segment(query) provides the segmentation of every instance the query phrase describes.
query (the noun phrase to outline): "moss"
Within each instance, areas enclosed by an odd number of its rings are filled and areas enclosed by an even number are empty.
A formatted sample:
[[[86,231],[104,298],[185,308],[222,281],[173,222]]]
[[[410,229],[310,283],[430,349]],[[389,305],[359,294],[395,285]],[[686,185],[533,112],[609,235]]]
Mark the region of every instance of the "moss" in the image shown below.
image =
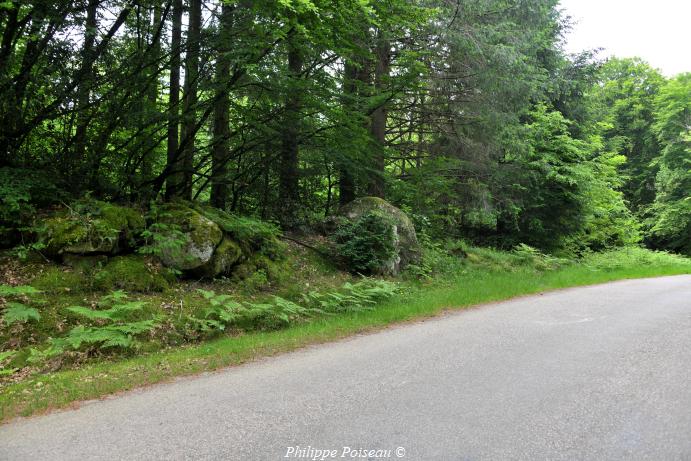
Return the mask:
[[[287,259],[276,261],[260,254],[255,254],[247,260],[236,266],[233,270],[233,279],[240,281],[253,277],[256,272],[261,272],[266,276],[268,280],[274,283],[280,283],[285,279],[290,270]]]
[[[123,236],[130,244],[134,244],[134,241],[146,227],[146,222],[142,212],[133,208],[119,206],[103,202],[96,202],[99,206],[102,219],[109,227],[118,229],[123,232]]]
[[[220,244],[216,248],[213,256],[208,263],[194,270],[195,275],[207,278],[212,278],[219,275],[229,275],[234,267],[242,257],[243,253],[239,245],[228,237],[224,237]]]
[[[63,264],[70,267],[84,272],[98,269],[105,265],[108,261],[108,257],[105,255],[83,255],[65,254],[63,257]]]
[[[31,285],[43,292],[47,294],[51,294],[71,292],[83,292],[92,289],[91,279],[81,270],[62,266],[48,266],[36,275],[36,277],[31,281]]]
[[[181,270],[189,270],[196,269],[206,264],[212,259],[214,251],[223,238],[223,234],[218,225],[183,202],[175,202],[162,206],[159,211],[158,218],[160,222],[178,228],[184,239],[178,246],[164,249],[161,254],[161,259],[166,266]]]
[[[278,239],[280,231],[275,225],[259,220],[248,217],[237,216],[215,208],[198,205],[194,205],[196,210],[209,219],[213,221],[242,248],[244,254],[248,257],[255,253],[260,253],[273,259],[280,259],[286,251]]]
[[[147,292],[155,291],[156,292],[164,291],[169,288],[168,277],[165,270],[148,261],[143,256],[137,256],[131,255],[112,258],[94,277],[94,287],[106,291],[117,289],[122,289],[126,291]]]
[[[94,200],[83,200],[73,204],[69,211],[65,210],[57,213],[43,220],[39,226],[39,240],[46,245],[45,251],[48,255],[56,256],[68,253],[78,254],[101,253],[115,253],[123,246],[130,247],[134,246],[136,239],[144,229],[145,225],[144,219],[139,211],[134,209]]]

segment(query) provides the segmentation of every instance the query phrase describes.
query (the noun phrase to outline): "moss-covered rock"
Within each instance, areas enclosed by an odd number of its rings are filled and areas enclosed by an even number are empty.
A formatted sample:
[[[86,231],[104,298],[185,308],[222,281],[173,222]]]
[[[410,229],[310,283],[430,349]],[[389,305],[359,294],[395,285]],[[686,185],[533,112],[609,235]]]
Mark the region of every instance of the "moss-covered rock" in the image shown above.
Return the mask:
[[[111,258],[107,264],[93,276],[93,284],[95,288],[106,291],[116,289],[122,289],[126,291],[147,292],[158,292],[166,290],[169,286],[169,281],[173,277],[158,265],[142,256],[129,255],[127,256],[120,256]]]
[[[207,264],[212,260],[215,251],[223,237],[223,233],[216,223],[183,202],[177,202],[164,205],[159,212],[159,221],[170,227],[167,231],[163,230],[174,243],[161,249],[160,255],[161,261],[168,267],[182,271],[187,271],[197,269]]]
[[[230,275],[235,265],[241,260],[243,253],[239,245],[228,237],[224,236],[221,242],[216,248],[210,261],[202,266],[193,270],[195,275],[206,278],[212,278],[221,275]]]
[[[87,255],[92,254],[116,254],[125,249],[133,247],[137,238],[145,228],[145,223],[140,211],[130,208],[93,200],[86,200],[75,203],[69,210],[62,210],[42,220],[37,227],[39,241],[45,245],[44,251],[48,256],[57,257],[67,254]]]
[[[259,253],[273,259],[280,259],[284,253],[284,248],[281,242],[279,241],[280,231],[277,227],[269,223],[249,217],[239,216],[232,214],[216,208],[194,204],[195,209],[209,219],[213,221],[221,228],[223,232],[239,245],[242,250],[244,255],[248,258],[255,253]]]
[[[366,215],[373,214],[379,215],[392,223],[390,242],[395,249],[394,256],[383,262],[376,272],[384,274],[396,274],[410,264],[419,263],[421,256],[421,249],[417,239],[415,228],[409,217],[401,210],[383,199],[376,197],[363,197],[353,201],[341,208],[340,215],[352,221],[357,220]]]
[[[106,265],[108,261],[108,256],[99,254],[95,255],[85,255],[69,254],[63,254],[63,264],[72,268],[84,271],[96,270]]]

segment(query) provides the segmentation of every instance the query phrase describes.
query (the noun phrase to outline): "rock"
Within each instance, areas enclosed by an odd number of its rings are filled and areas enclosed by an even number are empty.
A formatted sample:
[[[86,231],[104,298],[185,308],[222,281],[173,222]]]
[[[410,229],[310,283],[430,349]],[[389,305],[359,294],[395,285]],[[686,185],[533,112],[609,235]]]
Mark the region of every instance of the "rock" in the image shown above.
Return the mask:
[[[145,227],[144,218],[138,210],[93,200],[76,202],[70,212],[62,211],[46,218],[39,227],[38,238],[45,246],[43,252],[52,257],[62,256],[68,254],[80,255],[103,254],[116,254],[124,249],[133,247],[136,239]]]
[[[221,242],[216,248],[212,257],[207,263],[193,270],[194,274],[201,277],[212,278],[221,275],[230,275],[233,269],[243,256],[242,250],[238,244],[226,236],[224,236]]]
[[[373,213],[388,219],[392,224],[392,231],[391,240],[395,250],[395,256],[384,262],[381,268],[377,271],[385,275],[393,275],[397,274],[408,265],[419,263],[421,258],[421,249],[417,239],[415,228],[409,217],[401,210],[383,199],[376,197],[362,197],[351,202],[342,207],[338,213],[349,220],[354,221],[365,215]]]
[[[168,235],[173,244],[167,246],[161,251],[160,258],[164,265],[177,270],[186,271],[197,269],[207,264],[212,260],[215,251],[223,237],[223,233],[217,224],[192,208],[183,203],[171,203],[163,206],[159,215],[159,222],[171,226]]]
[[[104,266],[108,261],[108,257],[105,255],[80,255],[67,253],[63,255],[63,264],[76,269],[89,270]]]
[[[122,289],[128,291],[148,292],[155,291],[160,292],[169,288],[168,278],[172,279],[172,276],[166,277],[165,270],[158,265],[148,260],[143,256],[131,255],[114,257],[98,272],[94,276],[94,286],[99,289],[104,290]]]
[[[280,230],[272,224],[249,217],[235,215],[216,208],[195,204],[194,209],[201,213],[207,218],[215,222],[227,236],[239,245],[242,250],[245,257],[250,258],[253,254],[258,253],[265,255],[273,259],[280,259],[284,252],[284,247],[278,239],[280,234]]]

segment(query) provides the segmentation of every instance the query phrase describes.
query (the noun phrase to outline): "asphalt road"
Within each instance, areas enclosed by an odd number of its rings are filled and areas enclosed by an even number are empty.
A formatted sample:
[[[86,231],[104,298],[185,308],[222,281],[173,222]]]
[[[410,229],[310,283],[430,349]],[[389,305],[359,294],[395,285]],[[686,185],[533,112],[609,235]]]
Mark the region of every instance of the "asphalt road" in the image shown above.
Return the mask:
[[[13,422],[0,427],[0,460],[169,459],[269,460],[314,458],[318,450],[331,450],[324,459],[403,459],[408,460],[609,459],[691,460],[691,275],[622,282],[550,293],[490,305],[331,344],[319,346],[219,372],[144,389],[111,399],[86,403],[81,408]]]

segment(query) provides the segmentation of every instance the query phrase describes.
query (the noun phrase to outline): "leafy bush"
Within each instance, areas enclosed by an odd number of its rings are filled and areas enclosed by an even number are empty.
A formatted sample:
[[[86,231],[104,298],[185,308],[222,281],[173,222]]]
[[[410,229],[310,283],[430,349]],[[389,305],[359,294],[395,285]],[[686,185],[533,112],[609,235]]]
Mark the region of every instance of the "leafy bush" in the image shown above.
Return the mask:
[[[636,247],[631,247],[600,253],[593,253],[585,255],[581,260],[581,264],[585,265],[593,270],[609,271],[629,267],[640,267],[653,266],[660,267],[682,265],[691,267],[691,259],[661,251],[654,251]]]
[[[516,246],[513,250],[512,253],[518,257],[520,262],[539,270],[549,270],[556,269],[565,262],[564,260],[542,253],[538,249],[522,243]]]
[[[337,257],[350,272],[357,273],[370,274],[382,267],[390,260],[396,256],[396,250],[393,238],[393,225],[387,218],[376,213],[368,213],[353,221],[344,221],[339,224],[333,237]]]
[[[39,171],[21,168],[2,167],[0,171],[0,242],[0,246],[18,244],[17,238],[24,232],[30,230],[33,218],[38,208],[55,203],[64,197],[51,176]]]
[[[185,246],[187,242],[187,237],[180,225],[169,221],[173,216],[171,212],[165,210],[160,207],[153,201],[146,216],[146,220],[150,223],[142,233],[141,236],[144,240],[144,244],[140,246],[136,251],[140,254],[161,257],[164,253],[171,254],[179,254]]]

